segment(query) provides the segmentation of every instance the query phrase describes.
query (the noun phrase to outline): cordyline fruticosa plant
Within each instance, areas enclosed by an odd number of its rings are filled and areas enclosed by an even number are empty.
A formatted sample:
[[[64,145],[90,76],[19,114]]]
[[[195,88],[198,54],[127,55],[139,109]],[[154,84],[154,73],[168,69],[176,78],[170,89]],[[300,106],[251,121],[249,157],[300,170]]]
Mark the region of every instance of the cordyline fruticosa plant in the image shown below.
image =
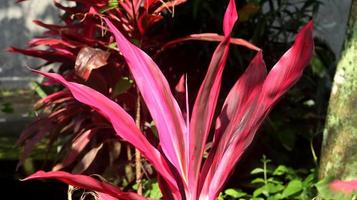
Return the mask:
[[[163,19],[166,13],[173,13],[174,7],[186,1],[184,0],[127,0],[123,1],[115,0],[69,0],[76,5],[67,7],[55,0],[54,5],[64,12],[61,19],[63,23],[59,25],[55,24],[47,24],[40,21],[33,21],[38,25],[46,29],[44,35],[29,41],[29,48],[23,49],[12,47],[10,51],[43,59],[47,62],[42,66],[49,66],[52,71],[51,64],[55,63],[59,65],[57,72],[62,75],[68,80],[86,85],[98,91],[118,104],[122,105],[129,114],[135,115],[141,106],[136,104],[138,98],[135,86],[129,83],[130,75],[126,67],[125,61],[117,49],[114,39],[104,25],[103,17],[110,20],[128,40],[135,42],[141,49],[152,55],[161,52],[169,46],[188,39],[221,41],[225,38],[217,34],[196,34],[166,43],[163,38],[162,33],[152,28]],[[82,104],[75,100],[67,89],[55,87],[55,91],[49,92],[48,96],[38,101],[35,106],[40,115],[21,135],[17,143],[24,148],[18,167],[27,158],[36,144],[47,137],[49,149],[61,140],[61,152],[56,158],[56,164],[52,169],[57,170],[65,170],[77,173],[100,173],[118,171],[116,165],[119,159],[120,146],[119,142],[115,136],[115,132],[108,121],[90,107]],[[258,49],[241,39],[232,38],[230,42],[236,44],[244,45],[254,49]],[[131,149],[127,149],[128,160],[132,160]],[[144,116],[140,116],[142,120],[138,122],[139,126],[146,120]],[[44,85],[52,85],[51,81],[43,81]],[[123,170],[124,163],[120,161]]]
[[[108,19],[104,20],[114,35],[117,43],[117,47],[125,59],[137,86],[149,110],[158,130],[159,146],[153,146],[136,125],[132,118],[122,107],[94,89],[81,84],[65,80],[61,75],[57,74],[34,71],[61,83],[70,90],[75,99],[93,108],[110,121],[118,136],[129,142],[139,150],[158,172],[159,185],[165,199],[216,199],[226,180],[245,150],[251,142],[258,128],[275,103],[299,78],[310,60],[313,52],[312,23],[311,21],[299,32],[293,45],[281,58],[267,75],[262,53],[258,51],[246,70],[233,87],[229,93],[215,123],[213,142],[207,158],[203,160],[203,155],[213,120],[221,83],[222,73],[227,60],[232,28],[238,18],[234,1],[231,0],[225,14],[223,24],[224,39],[220,42],[213,55],[205,77],[198,93],[190,116],[187,100],[185,108],[181,110],[171,91],[167,81],[154,61],[144,52],[135,45],[129,42],[121,32]],[[136,193],[124,192],[110,184],[102,182],[91,177],[82,175],[75,175],[61,171],[44,172],[40,171],[25,179],[57,179],[77,187],[97,191],[99,199],[146,199]],[[188,92],[186,87],[185,93],[187,98]]]

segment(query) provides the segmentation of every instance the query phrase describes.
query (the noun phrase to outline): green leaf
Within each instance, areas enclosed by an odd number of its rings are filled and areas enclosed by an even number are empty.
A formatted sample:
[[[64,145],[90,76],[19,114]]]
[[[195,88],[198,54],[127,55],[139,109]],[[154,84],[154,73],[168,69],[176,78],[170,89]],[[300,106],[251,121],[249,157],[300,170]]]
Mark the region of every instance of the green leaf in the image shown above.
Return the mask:
[[[254,169],[249,173],[253,175],[254,174],[264,173],[264,169],[260,168],[256,168]]]
[[[263,183],[264,185],[265,182],[263,178],[257,178],[251,181],[252,184]]]
[[[311,61],[312,71],[313,73],[317,75],[321,78],[325,76],[326,72],[325,67],[323,63],[319,57],[318,56],[314,56]]]
[[[114,50],[118,50],[117,47],[117,46],[116,42],[112,42],[114,43],[110,43],[107,47]]]
[[[289,183],[285,189],[282,194],[285,198],[293,195],[297,193],[302,191],[303,187],[302,186],[302,182],[299,180],[293,180],[289,182]]]
[[[273,175],[276,176],[280,176],[288,173],[289,172],[289,168],[287,168],[287,167],[283,165],[280,165],[274,170]]]
[[[238,199],[239,198],[244,197],[248,194],[242,191],[237,189],[230,188],[228,189],[227,189],[224,191],[225,195],[230,197]]]
[[[104,13],[108,11],[113,9],[118,8],[119,4],[118,0],[109,0],[108,3],[107,7],[101,10],[100,13]]]
[[[113,92],[113,96],[117,96],[122,94],[129,90],[132,86],[133,82],[133,80],[132,80],[127,77],[121,77],[123,78],[119,79],[114,88]]]
[[[9,113],[7,114],[12,113],[14,112],[14,109],[11,103],[7,102],[3,103],[2,106],[1,111],[5,113]]]
[[[224,193],[220,192],[218,197],[217,200],[224,200],[223,194]]]
[[[280,191],[284,190],[284,186],[281,184],[277,184],[269,183],[266,185],[267,189],[267,190],[270,194],[279,192]]]
[[[150,190],[149,190],[150,192],[148,196],[149,198],[154,199],[160,199],[162,198],[162,194],[159,187],[159,184],[155,181],[156,182],[152,182],[150,186]]]
[[[265,194],[263,195],[268,196],[267,187],[266,189],[265,185],[257,189],[253,192],[253,197],[257,197],[262,194]]]
[[[311,187],[315,181],[315,174],[311,174],[309,175],[305,178],[303,182],[303,186],[304,188]]]
[[[267,182],[270,183],[283,185],[283,183],[282,182],[278,180],[273,177],[271,177],[267,179]]]
[[[44,91],[40,84],[34,81],[32,82],[31,83],[34,90],[37,94],[39,97],[43,98],[47,96],[46,92]]]

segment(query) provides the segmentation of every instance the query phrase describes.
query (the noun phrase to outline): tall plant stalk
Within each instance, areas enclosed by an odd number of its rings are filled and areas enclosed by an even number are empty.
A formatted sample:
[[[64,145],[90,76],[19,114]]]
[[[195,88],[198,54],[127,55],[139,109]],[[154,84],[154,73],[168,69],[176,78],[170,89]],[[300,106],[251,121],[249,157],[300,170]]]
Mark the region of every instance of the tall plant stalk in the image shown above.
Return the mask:
[[[142,174],[141,167],[142,169],[141,155],[140,151],[136,148],[135,149],[135,172],[136,176],[137,192],[140,195],[142,195]],[[141,120],[141,113],[140,115],[141,109],[141,102],[140,104],[141,99],[139,91],[137,91],[136,111],[136,119],[135,121],[138,128],[141,129],[141,124],[140,126]]]

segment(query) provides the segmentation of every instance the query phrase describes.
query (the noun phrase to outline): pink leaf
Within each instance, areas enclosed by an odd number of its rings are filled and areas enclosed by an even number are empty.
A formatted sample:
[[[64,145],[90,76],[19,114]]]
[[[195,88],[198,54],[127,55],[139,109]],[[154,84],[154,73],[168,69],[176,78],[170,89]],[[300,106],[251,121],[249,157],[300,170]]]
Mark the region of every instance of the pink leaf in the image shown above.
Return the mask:
[[[169,161],[175,166],[183,179],[185,179],[186,163],[187,160],[185,147],[187,143],[187,137],[185,124],[179,107],[171,92],[168,82],[154,61],[145,53],[140,49],[128,41],[116,28],[109,20],[105,19],[108,26],[115,36],[118,48],[126,60],[132,74],[144,100],[156,124],[159,134],[160,144]]]
[[[75,99],[94,108],[96,110],[109,120],[118,135],[141,151],[144,156],[151,162],[158,171],[168,182],[170,186],[175,187],[175,182],[172,177],[168,166],[165,159],[161,155],[158,150],[153,147],[137,127],[135,123],[129,114],[124,111],[119,105],[109,99],[105,96],[95,90],[83,85],[73,82],[66,81],[61,75],[53,73],[47,73],[35,70],[31,70],[33,71],[47,77],[55,80],[61,83],[69,89],[73,95]]]
[[[188,95],[187,80],[186,75],[182,75],[180,79],[175,88],[175,95],[178,102],[182,111],[183,117],[184,117],[186,122],[186,126],[188,127],[189,119],[189,108]]]
[[[24,180],[24,181],[28,180],[41,179],[54,179],[59,180],[67,184],[84,189],[92,190],[103,193],[107,194],[118,199],[129,200],[145,200],[147,199],[135,193],[129,192],[124,192],[120,190],[116,187],[108,183],[102,182],[98,180],[88,176],[82,175],[76,175],[70,174],[66,172],[60,171],[50,172],[38,171],[32,175],[22,180]]]
[[[305,67],[309,64],[313,53],[314,45],[313,37],[312,33],[313,27],[313,22],[311,21],[302,28],[296,37],[296,39],[293,45],[280,59],[275,65],[269,73],[268,77],[266,79],[262,90],[261,101],[268,106],[270,106],[275,103],[282,94],[290,88],[301,76]]]
[[[210,129],[218,98],[220,89],[223,70],[228,56],[230,35],[237,17],[236,8],[234,0],[231,0],[229,4],[224,18],[223,27],[225,35],[225,38],[216,49],[213,55],[205,78],[200,88],[194,104],[190,125],[189,139],[190,143],[189,158],[190,162],[189,167],[189,178],[190,180],[189,185],[196,189],[199,172],[201,165],[202,157],[207,137]]]
[[[162,50],[181,42],[193,40],[200,41],[205,41],[222,42],[225,38],[224,36],[216,34],[217,33],[202,33],[200,34],[193,34],[180,38],[176,39],[165,44],[161,49],[162,52]],[[260,48],[259,48],[247,41],[243,39],[237,38],[231,38],[230,43],[233,44],[243,46],[256,51],[260,51]]]
[[[116,200],[118,199],[107,194],[99,192],[96,192],[96,193],[98,196],[98,200]]]
[[[337,191],[342,192],[348,194],[353,193],[351,192],[357,191],[357,180],[345,181],[337,180],[335,180],[329,185],[331,189]]]
[[[261,88],[266,76],[266,68],[263,59],[262,52],[258,52],[254,59],[251,62],[247,69],[230,91],[226,99],[221,112],[216,123],[216,130],[214,136],[213,145],[208,158],[205,162],[201,173],[200,188],[204,187],[200,195],[207,195],[209,191],[213,176],[216,172],[218,164],[221,162],[221,159],[234,134],[237,129],[244,129],[249,116],[245,116],[248,113],[252,113],[247,109],[253,109],[259,95]],[[244,116],[246,120],[241,120]]]
[[[209,193],[209,199],[215,199],[234,166],[251,142],[258,128],[272,107],[283,94],[289,88],[300,78],[304,69],[308,64],[312,56],[313,51],[312,22],[310,22],[299,32],[293,45],[282,57],[269,73],[262,86],[261,92],[255,95],[257,98],[252,99],[252,103],[241,108],[243,114],[237,118],[238,125],[233,128],[233,133],[225,148],[219,150],[224,152],[221,157],[216,157],[217,167],[212,173],[214,173],[209,185],[209,189],[204,189],[203,195],[206,195],[205,192]]]

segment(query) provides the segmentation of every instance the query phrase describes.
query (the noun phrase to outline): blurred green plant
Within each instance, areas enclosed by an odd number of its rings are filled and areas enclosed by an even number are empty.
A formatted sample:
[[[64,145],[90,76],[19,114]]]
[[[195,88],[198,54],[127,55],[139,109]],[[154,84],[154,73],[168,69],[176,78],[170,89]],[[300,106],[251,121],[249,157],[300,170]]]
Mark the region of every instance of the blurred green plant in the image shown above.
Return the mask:
[[[252,178],[251,183],[254,189],[252,192],[239,189],[231,188],[227,189],[219,195],[220,200],[226,199],[251,200],[274,200],[313,199],[316,195],[316,190],[314,185],[317,181],[317,175],[314,169],[309,170],[303,169],[295,169],[282,165],[275,167],[269,164],[272,161],[268,159],[264,155],[262,159],[261,158],[262,167],[258,167],[252,170],[251,175],[256,178]]]

